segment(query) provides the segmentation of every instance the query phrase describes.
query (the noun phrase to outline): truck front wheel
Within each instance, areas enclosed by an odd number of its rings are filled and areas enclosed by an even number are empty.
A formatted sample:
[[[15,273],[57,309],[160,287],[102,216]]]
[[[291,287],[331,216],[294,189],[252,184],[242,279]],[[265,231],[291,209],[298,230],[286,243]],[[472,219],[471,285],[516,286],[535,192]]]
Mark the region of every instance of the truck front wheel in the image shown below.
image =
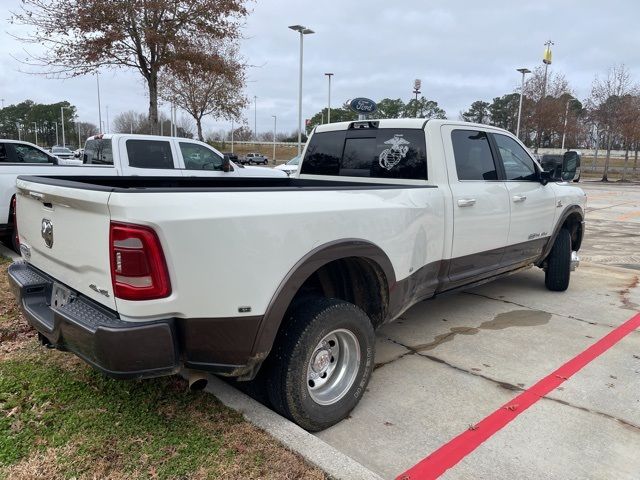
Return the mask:
[[[572,250],[571,241],[571,234],[567,229],[563,228],[558,233],[551,251],[547,259],[547,264],[545,274],[545,284],[547,288],[552,291],[565,291],[569,285],[571,269],[571,254]]]
[[[346,417],[363,395],[373,368],[375,339],[373,327],[369,318],[360,308],[343,300],[318,297],[310,297],[292,308],[279,334],[270,357],[270,369],[267,389],[270,402],[275,410],[309,431],[317,431],[330,427]]]

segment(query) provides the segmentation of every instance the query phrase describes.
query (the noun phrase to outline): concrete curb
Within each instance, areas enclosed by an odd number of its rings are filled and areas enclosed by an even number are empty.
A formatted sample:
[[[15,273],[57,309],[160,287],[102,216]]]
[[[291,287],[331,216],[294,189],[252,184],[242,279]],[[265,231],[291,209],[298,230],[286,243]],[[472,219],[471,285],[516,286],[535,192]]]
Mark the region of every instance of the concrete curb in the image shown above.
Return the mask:
[[[340,480],[382,480],[382,478],[348,456],[274,412],[245,394],[237,390],[220,379],[209,374],[206,391],[213,394],[225,405],[243,414],[244,418],[252,424],[265,431],[275,438],[291,450],[299,454],[311,464],[321,469],[331,477]]]

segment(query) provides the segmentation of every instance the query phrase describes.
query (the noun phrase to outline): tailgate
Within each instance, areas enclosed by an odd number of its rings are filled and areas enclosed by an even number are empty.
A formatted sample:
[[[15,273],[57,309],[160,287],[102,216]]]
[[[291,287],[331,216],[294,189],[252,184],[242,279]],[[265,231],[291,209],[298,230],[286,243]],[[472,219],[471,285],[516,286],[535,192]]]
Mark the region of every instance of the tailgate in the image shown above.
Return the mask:
[[[29,263],[51,276],[59,282],[111,309],[116,310],[110,273],[109,242],[110,215],[108,207],[109,191],[102,191],[43,184],[18,179],[17,186],[16,207],[18,230],[23,253],[30,251],[26,256]]]

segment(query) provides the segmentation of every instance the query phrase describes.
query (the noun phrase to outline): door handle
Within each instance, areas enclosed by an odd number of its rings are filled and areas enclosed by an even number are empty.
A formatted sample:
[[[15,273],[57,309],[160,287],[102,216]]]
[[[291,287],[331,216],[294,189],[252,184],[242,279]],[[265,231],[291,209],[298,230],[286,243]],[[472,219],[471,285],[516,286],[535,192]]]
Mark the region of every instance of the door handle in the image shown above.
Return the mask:
[[[517,195],[513,196],[513,201],[517,203],[524,202],[527,198],[527,196],[523,195]]]
[[[457,203],[459,207],[467,207],[475,205],[477,199],[471,198],[467,199],[459,199],[457,202]]]

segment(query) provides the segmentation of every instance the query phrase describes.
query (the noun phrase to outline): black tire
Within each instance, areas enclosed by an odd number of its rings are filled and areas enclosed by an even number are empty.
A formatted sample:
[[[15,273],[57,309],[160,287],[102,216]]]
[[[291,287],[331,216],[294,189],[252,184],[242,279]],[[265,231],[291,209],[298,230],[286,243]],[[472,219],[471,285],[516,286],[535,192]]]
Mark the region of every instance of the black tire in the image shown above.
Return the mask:
[[[547,259],[547,267],[545,273],[545,284],[548,289],[552,291],[564,291],[568,288],[570,279],[571,255],[572,251],[571,242],[571,236],[569,230],[562,228],[556,238],[552,249]]]
[[[269,377],[267,392],[271,405],[277,412],[293,421],[308,431],[317,431],[325,429],[339,422],[347,416],[357,404],[364,393],[373,369],[375,342],[374,329],[368,316],[358,307],[342,300],[320,297],[308,297],[302,302],[298,302],[288,313],[285,322],[278,335],[269,358]],[[336,331],[348,332],[351,338],[357,339],[360,356],[354,355],[358,359],[357,372],[349,386],[344,386],[344,393],[332,403],[323,405],[312,398],[308,384],[308,367],[316,348],[327,335]],[[343,360],[343,352],[335,361],[338,367]],[[330,363],[335,363],[332,355]],[[343,348],[342,352],[349,351]]]

